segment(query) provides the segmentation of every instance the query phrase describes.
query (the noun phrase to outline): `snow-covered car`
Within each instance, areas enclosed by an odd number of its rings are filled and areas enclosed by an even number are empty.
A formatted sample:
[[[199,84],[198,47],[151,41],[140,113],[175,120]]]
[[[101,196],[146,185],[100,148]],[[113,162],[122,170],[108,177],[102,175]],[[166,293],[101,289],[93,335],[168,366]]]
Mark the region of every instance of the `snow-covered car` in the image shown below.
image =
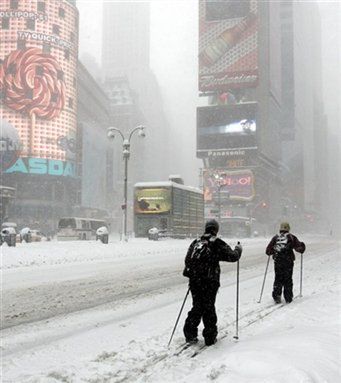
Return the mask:
[[[1,226],[1,230],[3,230],[9,228],[13,229],[14,231],[14,233],[10,230],[11,231],[11,235],[13,235],[15,232],[16,243],[20,243],[22,242],[22,238],[20,233],[17,233],[17,224],[13,222],[3,222]],[[2,242],[4,242],[3,240]],[[15,246],[14,244],[13,246]]]
[[[32,241],[31,236],[31,229],[28,227],[26,227],[20,230],[21,241],[24,241],[28,243]]]
[[[1,230],[0,239],[0,243],[1,245],[6,242],[8,246],[16,246],[16,239],[17,235],[14,227],[6,227]]]
[[[103,227],[99,227],[96,231],[96,242],[98,239],[103,243],[108,244],[108,239],[109,235],[108,228],[105,226],[101,226]]]
[[[168,236],[167,231],[166,229],[159,229],[155,227],[154,227],[148,230],[148,238],[149,240],[153,240],[157,241],[158,239],[162,237],[166,237]]]
[[[31,241],[34,242],[46,241],[47,239],[47,238],[41,231],[37,230],[30,230],[31,237]]]

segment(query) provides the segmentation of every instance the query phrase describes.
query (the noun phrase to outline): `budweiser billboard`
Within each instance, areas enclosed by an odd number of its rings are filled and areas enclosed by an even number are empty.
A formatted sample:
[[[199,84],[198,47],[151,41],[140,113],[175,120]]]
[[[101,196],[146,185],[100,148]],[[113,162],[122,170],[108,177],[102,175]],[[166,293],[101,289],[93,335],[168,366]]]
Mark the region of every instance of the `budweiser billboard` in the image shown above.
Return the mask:
[[[208,91],[225,91],[229,89],[238,89],[242,88],[255,87],[258,81],[258,17],[257,0],[242,1],[228,0],[215,1],[203,0],[199,0],[199,90],[203,92]]]
[[[14,128],[19,135],[21,147],[18,161],[7,169],[6,173],[30,173],[37,167],[31,164],[44,163],[45,170],[33,171],[34,174],[68,175],[75,176],[75,170],[77,118],[77,72],[78,50],[78,9],[68,0],[51,0],[47,1],[25,0],[17,1],[2,0],[0,8],[0,39],[1,43],[0,58],[0,110],[2,122]]]
[[[235,200],[246,201],[251,201],[254,197],[255,193],[254,186],[254,176],[251,170],[247,169],[243,170],[229,171],[222,169],[206,169],[203,171],[204,191],[204,196],[205,204],[214,202],[220,199],[222,203]]]

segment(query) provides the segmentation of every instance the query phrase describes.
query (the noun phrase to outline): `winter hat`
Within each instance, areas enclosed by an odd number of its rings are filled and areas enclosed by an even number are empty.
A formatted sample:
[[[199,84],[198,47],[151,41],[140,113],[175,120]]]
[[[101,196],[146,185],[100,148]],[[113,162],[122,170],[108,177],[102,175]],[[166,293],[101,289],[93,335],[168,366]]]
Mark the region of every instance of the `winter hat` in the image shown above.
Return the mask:
[[[285,222],[282,222],[280,225],[280,231],[285,231],[289,232],[290,231],[290,227],[289,223]]]
[[[210,219],[212,220],[208,220],[205,225],[205,233],[209,233],[213,231],[216,233],[218,233],[219,229],[219,223],[214,219]]]

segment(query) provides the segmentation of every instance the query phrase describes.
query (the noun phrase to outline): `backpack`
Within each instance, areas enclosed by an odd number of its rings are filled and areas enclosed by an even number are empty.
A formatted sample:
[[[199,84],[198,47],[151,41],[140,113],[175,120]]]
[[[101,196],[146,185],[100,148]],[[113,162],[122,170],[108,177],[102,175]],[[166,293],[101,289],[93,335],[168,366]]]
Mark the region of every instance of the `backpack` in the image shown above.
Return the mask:
[[[275,253],[273,257],[274,259],[292,257],[292,243],[291,238],[289,233],[280,233],[280,234],[276,236],[275,244],[274,245],[274,249]]]
[[[210,247],[209,239],[202,238],[197,241],[194,247],[192,252],[186,260],[186,271],[189,278],[196,279],[210,278],[212,271],[212,266],[213,256],[212,251]]]

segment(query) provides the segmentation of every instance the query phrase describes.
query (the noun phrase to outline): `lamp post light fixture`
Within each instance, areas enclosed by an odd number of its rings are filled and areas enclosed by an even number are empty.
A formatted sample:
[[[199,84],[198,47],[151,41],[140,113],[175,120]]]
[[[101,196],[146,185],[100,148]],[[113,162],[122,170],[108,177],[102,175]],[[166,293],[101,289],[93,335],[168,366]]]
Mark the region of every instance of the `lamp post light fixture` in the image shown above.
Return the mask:
[[[115,133],[117,133],[121,136],[123,143],[122,151],[124,162],[124,201],[122,207],[124,211],[124,220],[123,224],[124,238],[125,241],[128,241],[127,230],[127,215],[128,209],[127,211],[128,189],[128,161],[130,157],[130,142],[132,137],[135,132],[138,132],[138,134],[141,138],[145,138],[145,132],[146,126],[139,125],[132,129],[128,134],[128,138],[126,138],[120,129],[113,127],[109,127],[107,130],[107,135],[109,139],[115,139]]]
[[[218,190],[218,221],[220,225],[221,223],[221,188],[225,185],[224,181],[224,177],[225,173],[220,173],[222,174],[214,174],[214,177],[216,182],[216,186]]]

